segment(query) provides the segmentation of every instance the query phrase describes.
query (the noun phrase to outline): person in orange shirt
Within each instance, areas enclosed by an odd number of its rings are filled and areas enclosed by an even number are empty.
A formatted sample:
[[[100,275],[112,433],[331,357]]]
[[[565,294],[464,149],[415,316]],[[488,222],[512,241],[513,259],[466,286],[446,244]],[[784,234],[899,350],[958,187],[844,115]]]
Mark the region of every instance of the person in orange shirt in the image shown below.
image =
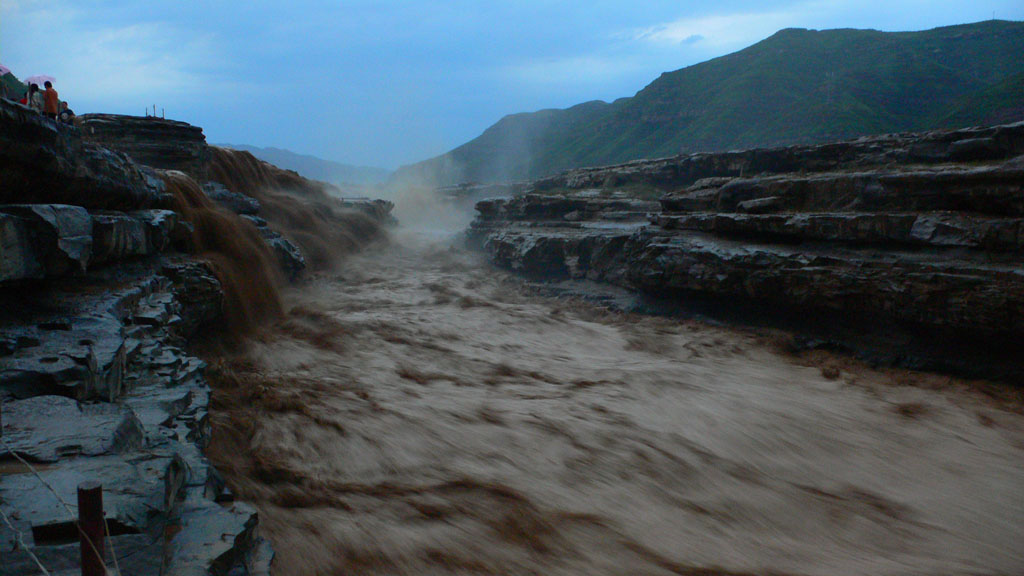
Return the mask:
[[[44,115],[52,119],[56,119],[60,109],[60,102],[58,92],[53,87],[51,81],[46,81],[44,84],[45,89],[44,96]]]

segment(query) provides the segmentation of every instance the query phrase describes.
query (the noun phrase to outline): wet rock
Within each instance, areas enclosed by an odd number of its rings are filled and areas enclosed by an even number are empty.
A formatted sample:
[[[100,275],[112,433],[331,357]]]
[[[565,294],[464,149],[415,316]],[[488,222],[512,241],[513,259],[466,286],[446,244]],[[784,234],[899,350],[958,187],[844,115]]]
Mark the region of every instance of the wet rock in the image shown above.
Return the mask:
[[[973,212],[1002,217],[1024,217],[1024,197],[1020,193],[1024,172],[1014,165],[1005,163],[988,166],[953,166],[928,169],[864,172],[832,172],[809,175],[787,175],[752,179],[734,180],[720,189],[714,210],[720,212],[736,212],[740,203],[758,199],[775,198],[776,210],[811,212],[816,211],[886,211],[890,212],[953,211]]]
[[[138,219],[121,212],[101,212],[92,214],[93,224],[93,251],[90,264],[99,264],[134,257],[143,256],[149,253],[149,245],[147,241],[144,224]]]
[[[791,246],[747,243],[696,234],[668,235],[651,232],[634,236],[630,261],[630,281],[642,290],[664,293],[685,291],[704,292],[783,304],[830,309],[856,315],[880,314],[925,325],[957,329],[993,337],[1003,334],[1024,334],[1024,285],[1019,262],[998,263],[967,257],[955,260],[939,256],[889,252],[883,254],[824,246]]]
[[[72,317],[57,321],[44,322],[32,327],[23,327],[6,333],[38,344],[19,348],[0,360],[0,388],[18,397],[26,397],[48,394],[57,394],[83,400],[90,398],[111,398],[119,395],[124,372],[125,352],[120,322],[111,315]]]
[[[78,117],[78,125],[84,139],[125,154],[138,163],[157,168],[182,171],[201,182],[205,180],[210,154],[201,128],[183,122],[154,117],[144,117],[108,114],[85,114]]]
[[[865,244],[900,244],[908,246],[918,246],[983,248],[994,251],[1013,251],[1024,248],[1019,232],[1021,219],[989,218],[959,213],[941,212],[923,213],[817,213],[756,215],[733,213],[663,214],[654,219],[654,223],[667,230],[692,230],[730,237],[759,238],[763,240],[788,239],[795,241],[815,240]]]
[[[190,254],[194,254],[196,250],[194,235],[194,225],[180,218],[176,225],[171,231],[170,238],[173,247],[180,252]]]
[[[150,253],[158,253],[164,251],[171,242],[174,231],[179,227],[180,214],[170,210],[156,209],[149,210],[139,210],[131,212],[130,216],[141,222],[145,230],[148,249]]]
[[[92,220],[87,211],[81,207],[51,204],[8,204],[0,207],[0,231],[4,234],[0,243],[0,280],[17,280],[31,278],[55,277],[67,274],[84,272],[90,257],[92,246]]]
[[[338,199],[337,205],[344,209],[353,210],[365,214],[375,221],[387,224],[396,222],[395,218],[391,215],[394,205],[391,201],[380,199],[359,198],[359,199],[346,198]]]
[[[259,213],[260,208],[260,204],[256,199],[249,196],[232,192],[219,182],[209,181],[202,185],[203,192],[210,198],[235,213],[241,215],[255,215]]]
[[[668,212],[700,212],[712,210],[717,202],[717,189],[703,190],[665,196],[660,199],[660,203],[663,211]]]
[[[734,319],[743,313],[755,324],[770,318],[822,332],[812,317],[828,318],[837,326],[861,326],[823,335],[846,346],[877,345],[858,338],[866,326],[883,324],[900,337],[876,337],[879,348],[889,341],[934,343],[929,364],[996,378],[1024,378],[1019,362],[1024,312],[1024,164],[1017,156],[1024,151],[1024,123],[1007,126],[921,134],[889,135],[833,144],[696,155],[577,170],[531,183],[537,193],[478,202],[479,215],[467,233],[471,245],[484,249],[494,263],[523,274],[555,280],[580,279],[607,281],[649,297],[674,302],[706,302],[707,308]],[[614,206],[619,185],[652,185],[668,191],[645,223],[623,228],[615,224],[631,224],[639,210]],[[889,346],[886,357],[921,359],[921,346],[905,354]],[[951,360],[949,350],[963,350],[965,357]]]
[[[306,269],[306,261],[298,247],[271,228],[265,220],[257,216],[243,215],[243,217],[255,226],[266,243],[270,246],[287,278],[293,281]]]
[[[152,209],[135,211],[128,213],[109,211],[100,211],[92,213],[93,225],[93,254],[89,264],[101,264],[160,253],[168,247],[173,231],[178,224],[178,214],[169,210]]]
[[[20,217],[0,212],[0,282],[33,278],[43,278],[45,274],[45,269],[35,249],[28,224]]]
[[[166,194],[163,185],[125,155],[84,141],[79,129],[63,126],[59,129],[53,121],[13,102],[0,99],[0,203],[70,204],[90,209],[130,209],[151,207],[165,200]]]
[[[777,211],[783,206],[780,198],[773,196],[759,198],[740,202],[736,206],[738,212],[753,214],[763,214]]]
[[[563,231],[542,230],[538,231],[511,229],[488,236],[482,248],[497,265],[505,267],[531,277],[553,280],[565,278],[599,280],[617,284],[624,279],[626,272],[625,262],[622,258],[624,245],[633,232],[621,229],[617,234],[606,230],[596,231],[577,230]]]
[[[4,439],[13,451],[36,462],[54,462],[62,458],[78,456],[95,456],[125,452],[140,447],[143,437],[143,430],[136,416],[127,408],[111,404],[82,404],[72,399],[60,396],[39,396],[28,399],[6,402],[3,406]]]
[[[178,519],[180,530],[171,538],[166,552],[167,576],[206,576],[210,574],[227,575],[234,566],[245,563],[249,551],[254,549],[258,543],[256,510],[251,506],[237,501],[225,507],[198,495],[186,497]],[[213,533],[219,538],[209,538]]]
[[[201,326],[216,322],[223,316],[224,305],[220,282],[205,263],[185,260],[167,261],[162,268],[162,273],[172,280],[175,299],[180,303],[181,308],[179,313],[181,320],[177,332],[187,338],[197,332]]]

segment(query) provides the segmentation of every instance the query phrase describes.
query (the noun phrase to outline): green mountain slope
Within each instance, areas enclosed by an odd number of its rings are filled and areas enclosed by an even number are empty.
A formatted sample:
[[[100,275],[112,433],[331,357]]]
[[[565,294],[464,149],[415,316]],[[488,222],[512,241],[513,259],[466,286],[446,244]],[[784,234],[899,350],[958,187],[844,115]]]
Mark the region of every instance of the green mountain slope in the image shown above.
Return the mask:
[[[818,31],[789,28],[739,52],[664,74],[632,97],[610,103],[591,102],[565,110],[548,110],[505,117],[479,137],[439,157],[399,169],[393,180],[448,185],[467,181],[490,182],[541,177],[572,167],[620,163],[635,159],[668,156],[681,153],[819,142],[879,133],[960,127],[989,120],[1010,121],[1024,119],[1020,97],[1021,77],[1024,72],[1024,22],[990,21],[918,32],[886,32],[846,29]]]

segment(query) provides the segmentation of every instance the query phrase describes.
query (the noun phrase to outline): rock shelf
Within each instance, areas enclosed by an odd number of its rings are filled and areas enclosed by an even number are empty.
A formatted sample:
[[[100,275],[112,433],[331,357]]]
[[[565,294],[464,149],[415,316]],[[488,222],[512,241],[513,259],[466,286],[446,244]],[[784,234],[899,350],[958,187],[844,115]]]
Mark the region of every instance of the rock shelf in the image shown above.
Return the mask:
[[[989,128],[883,136],[833,144],[686,156],[569,172],[536,182],[523,196],[482,200],[467,236],[498,265],[547,280],[571,279],[607,282],[672,306],[758,325],[777,325],[815,333],[811,340],[853,350],[874,359],[1024,383],[1024,265],[1024,123]],[[637,189],[660,197],[657,203],[637,198]]]
[[[295,279],[307,268],[302,250],[260,216],[263,208],[255,198],[206,179],[211,155],[200,128],[164,119],[92,114],[79,119],[78,127],[58,125],[23,106],[0,99],[0,439],[0,506],[15,528],[0,523],[0,574],[28,574],[38,570],[29,555],[17,547],[20,539],[54,574],[78,573],[79,554],[74,509],[77,485],[85,480],[102,483],[110,541],[105,562],[119,565],[122,575],[268,575],[274,553],[260,536],[257,510],[235,499],[203,452],[212,434],[208,414],[211,392],[204,375],[205,362],[186,351],[191,338],[226,317],[225,290],[209,262],[195,256],[192,224],[177,209],[162,175],[159,170],[181,170],[196,180],[208,197],[255,226],[289,278]],[[337,203],[339,209],[359,211],[378,224],[390,220],[390,202],[353,200]],[[290,186],[320,191],[321,185],[288,173]],[[273,167],[261,166],[267,175],[283,172]],[[21,462],[25,459],[38,470],[38,477]]]

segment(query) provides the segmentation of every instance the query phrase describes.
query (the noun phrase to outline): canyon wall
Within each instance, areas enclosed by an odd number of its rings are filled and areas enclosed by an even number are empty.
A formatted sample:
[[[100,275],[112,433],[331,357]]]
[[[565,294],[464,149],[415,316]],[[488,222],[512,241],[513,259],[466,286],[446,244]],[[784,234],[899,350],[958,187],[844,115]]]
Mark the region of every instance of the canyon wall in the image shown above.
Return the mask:
[[[1024,123],[957,131],[888,135],[832,144],[693,155],[571,171],[535,182],[524,196],[481,201],[468,237],[498,265],[549,280],[589,280],[612,284],[644,296],[650,308],[688,312],[750,324],[794,329],[805,345],[849,349],[877,361],[1023,382],[1024,314]]]
[[[281,313],[277,292],[287,280],[331,265],[332,259],[381,236],[392,206],[383,202],[341,202],[329,197],[321,185],[257,161],[250,154],[209,148],[200,128],[162,119],[99,115],[84,116],[76,127],[59,125],[19,105],[0,99],[0,367],[0,507],[12,524],[0,524],[0,573],[26,573],[36,570],[28,548],[53,572],[77,568],[79,555],[74,519],[63,503],[75,503],[77,484],[88,480],[102,483],[110,538],[105,561],[127,574],[267,574],[274,553],[260,536],[256,508],[235,499],[202,452],[210,440],[210,387],[204,375],[205,362],[187,350],[195,341],[222,342],[271,321]],[[37,467],[37,477],[23,461]]]

